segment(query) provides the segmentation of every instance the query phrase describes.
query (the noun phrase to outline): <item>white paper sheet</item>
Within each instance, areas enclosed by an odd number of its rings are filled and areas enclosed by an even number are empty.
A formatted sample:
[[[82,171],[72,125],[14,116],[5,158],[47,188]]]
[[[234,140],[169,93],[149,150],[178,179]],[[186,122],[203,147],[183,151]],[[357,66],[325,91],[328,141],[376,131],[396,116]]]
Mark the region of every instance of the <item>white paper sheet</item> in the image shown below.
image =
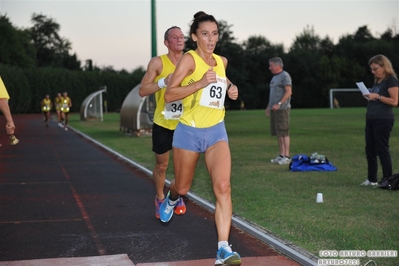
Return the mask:
[[[363,95],[367,95],[370,94],[369,90],[367,89],[363,82],[357,82],[356,84],[361,92],[362,92]]]

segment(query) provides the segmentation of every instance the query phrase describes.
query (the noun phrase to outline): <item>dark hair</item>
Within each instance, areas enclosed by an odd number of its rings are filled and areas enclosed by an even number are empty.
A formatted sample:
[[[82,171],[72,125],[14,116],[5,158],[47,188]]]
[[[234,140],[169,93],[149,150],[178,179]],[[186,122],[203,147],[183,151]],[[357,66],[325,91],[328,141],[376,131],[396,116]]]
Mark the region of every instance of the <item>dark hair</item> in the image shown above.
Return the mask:
[[[193,34],[196,34],[196,32],[199,27],[199,25],[200,23],[208,21],[216,23],[218,30],[219,28],[219,27],[218,23],[215,18],[211,15],[204,13],[206,12],[200,11],[194,15],[194,18],[190,27],[190,37],[192,33]]]
[[[168,35],[170,30],[175,29],[180,29],[181,31],[181,28],[177,26],[173,26],[169,28],[165,31],[164,36],[164,40],[168,40]]]

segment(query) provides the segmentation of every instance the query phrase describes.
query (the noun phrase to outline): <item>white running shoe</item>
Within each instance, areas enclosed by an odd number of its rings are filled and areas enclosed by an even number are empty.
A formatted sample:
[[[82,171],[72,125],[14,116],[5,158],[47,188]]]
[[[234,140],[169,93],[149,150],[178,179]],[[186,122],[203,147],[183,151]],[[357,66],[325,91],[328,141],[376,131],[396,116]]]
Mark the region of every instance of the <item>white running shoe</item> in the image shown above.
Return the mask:
[[[271,163],[278,164],[281,159],[283,159],[283,157],[279,155],[275,158],[273,159],[271,159]]]
[[[291,163],[291,159],[287,157],[284,157],[282,158],[278,161],[279,166],[280,165],[284,165],[289,164]]]
[[[367,179],[362,183],[360,185],[364,186],[368,186],[377,187],[378,186],[378,182],[371,182]]]

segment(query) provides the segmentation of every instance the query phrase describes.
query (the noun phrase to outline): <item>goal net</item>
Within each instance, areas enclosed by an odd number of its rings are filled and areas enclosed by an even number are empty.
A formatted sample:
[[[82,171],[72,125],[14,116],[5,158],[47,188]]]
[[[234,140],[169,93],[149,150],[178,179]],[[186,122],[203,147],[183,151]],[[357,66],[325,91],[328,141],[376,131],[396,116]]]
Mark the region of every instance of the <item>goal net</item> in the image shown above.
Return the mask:
[[[103,112],[104,106],[102,94],[107,91],[106,86],[100,87],[102,89],[101,90],[91,93],[90,95],[86,97],[81,106],[80,114],[81,120],[98,120],[103,121]]]
[[[362,95],[359,89],[351,88],[332,88],[334,89],[330,89],[329,93],[330,107],[331,109],[335,108],[348,107],[364,107],[367,105],[367,101]]]

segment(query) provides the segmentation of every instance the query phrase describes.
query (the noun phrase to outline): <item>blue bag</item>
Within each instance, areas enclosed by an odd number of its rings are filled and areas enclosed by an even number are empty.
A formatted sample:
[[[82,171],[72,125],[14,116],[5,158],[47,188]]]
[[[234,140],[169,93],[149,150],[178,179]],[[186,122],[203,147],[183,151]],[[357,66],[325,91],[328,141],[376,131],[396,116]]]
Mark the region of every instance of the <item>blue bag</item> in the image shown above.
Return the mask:
[[[337,169],[335,166],[330,163],[326,157],[322,157],[324,158],[322,160],[318,159],[310,158],[306,155],[302,154],[299,154],[292,157],[292,160],[289,166],[289,170],[293,172],[300,171],[336,171]]]

